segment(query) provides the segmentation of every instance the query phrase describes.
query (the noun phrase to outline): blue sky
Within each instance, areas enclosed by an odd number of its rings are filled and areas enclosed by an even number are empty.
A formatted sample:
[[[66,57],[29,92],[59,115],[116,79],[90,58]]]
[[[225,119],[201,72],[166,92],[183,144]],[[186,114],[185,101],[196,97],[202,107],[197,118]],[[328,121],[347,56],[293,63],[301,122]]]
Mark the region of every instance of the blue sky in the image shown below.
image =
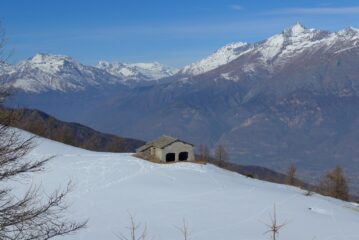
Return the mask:
[[[137,62],[158,61],[171,66],[179,67],[206,56],[227,43],[239,41],[255,42],[277,33],[298,21],[302,22],[305,26],[334,31],[350,26],[359,27],[359,0],[347,0],[334,1],[326,0],[303,0],[299,1],[285,0],[263,0],[259,1],[237,0],[137,0],[53,0],[1,0],[0,7],[0,18],[5,28],[8,39],[8,48],[14,50],[10,61],[15,62],[33,55],[38,52],[47,53],[69,55],[87,64],[94,64],[100,60],[104,60],[128,62]]]

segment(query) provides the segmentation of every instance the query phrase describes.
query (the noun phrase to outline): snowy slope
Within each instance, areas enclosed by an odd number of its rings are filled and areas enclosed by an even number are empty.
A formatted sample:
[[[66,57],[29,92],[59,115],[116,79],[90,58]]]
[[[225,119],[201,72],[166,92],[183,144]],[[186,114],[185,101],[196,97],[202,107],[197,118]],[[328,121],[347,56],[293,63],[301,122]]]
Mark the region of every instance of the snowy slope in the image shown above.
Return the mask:
[[[13,66],[4,62],[1,62],[0,60],[0,75],[4,75],[9,74],[13,72],[15,70]]]
[[[192,75],[197,75],[202,73],[207,72],[232,61],[248,51],[253,47],[249,43],[238,42],[236,43],[232,43],[225,46],[221,48],[214,53],[208,57],[197,62],[191,64],[185,67],[179,71],[179,74]]]
[[[90,218],[89,227],[76,235],[67,237],[63,239],[99,240],[97,239],[116,240],[114,233],[123,232],[128,224],[128,212],[147,225],[149,235],[159,240],[180,239],[179,233],[175,226],[180,226],[184,217],[190,226],[192,240],[245,239],[257,240],[268,239],[262,234],[267,230],[262,222],[267,222],[275,203],[277,209],[279,221],[289,221],[280,234],[280,239],[301,240],[307,239],[354,240],[359,239],[359,207],[352,204],[317,195],[309,197],[303,195],[302,191],[296,188],[250,179],[235,173],[223,170],[211,165],[202,165],[187,163],[160,165],[137,159],[128,154],[98,153],[72,147],[45,139],[38,139],[38,145],[28,157],[36,159],[51,155],[58,156],[47,166],[47,171],[24,181],[41,184],[49,191],[71,179],[76,183],[76,190],[69,196],[72,206],[70,214],[74,218]]]

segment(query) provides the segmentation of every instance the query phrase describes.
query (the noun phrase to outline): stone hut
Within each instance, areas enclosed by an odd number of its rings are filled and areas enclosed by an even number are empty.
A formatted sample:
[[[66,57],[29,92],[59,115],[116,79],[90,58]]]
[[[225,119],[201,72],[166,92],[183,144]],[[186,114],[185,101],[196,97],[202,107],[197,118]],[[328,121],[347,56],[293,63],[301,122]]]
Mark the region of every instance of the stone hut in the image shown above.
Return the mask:
[[[183,141],[169,136],[164,136],[149,142],[144,145],[136,150],[136,153],[141,155],[145,158],[158,160],[162,162],[166,162],[189,161],[194,161],[195,159],[193,151],[193,145],[189,143]]]

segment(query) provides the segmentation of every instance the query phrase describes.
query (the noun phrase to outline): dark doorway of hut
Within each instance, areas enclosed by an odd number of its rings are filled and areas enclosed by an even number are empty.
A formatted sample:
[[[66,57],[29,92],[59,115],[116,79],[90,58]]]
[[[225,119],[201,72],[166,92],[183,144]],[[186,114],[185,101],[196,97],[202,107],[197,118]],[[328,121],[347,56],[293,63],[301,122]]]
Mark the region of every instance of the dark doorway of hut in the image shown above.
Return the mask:
[[[179,161],[187,161],[188,159],[188,152],[180,152],[179,155]]]
[[[175,153],[167,153],[166,156],[166,162],[174,162],[175,160]]]

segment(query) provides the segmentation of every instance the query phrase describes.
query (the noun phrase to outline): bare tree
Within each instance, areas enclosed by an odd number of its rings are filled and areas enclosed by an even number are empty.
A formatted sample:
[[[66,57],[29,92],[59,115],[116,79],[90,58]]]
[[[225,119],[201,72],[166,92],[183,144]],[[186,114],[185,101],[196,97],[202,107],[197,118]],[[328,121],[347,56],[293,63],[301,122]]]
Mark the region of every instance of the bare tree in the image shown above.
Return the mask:
[[[13,193],[13,189],[9,181],[21,178],[28,174],[38,172],[43,170],[45,165],[51,158],[42,159],[37,161],[27,160],[25,157],[34,146],[32,137],[25,139],[19,135],[18,131],[9,127],[7,123],[12,121],[12,114],[8,111],[3,111],[0,104],[0,120],[2,124],[0,126],[0,239],[11,240],[41,240],[50,239],[57,236],[61,236],[75,232],[85,226],[87,222],[80,222],[72,221],[66,218],[63,213],[67,208],[65,198],[71,189],[71,183],[63,190],[57,190],[51,194],[46,200],[40,195],[38,187],[32,187],[22,196]],[[0,99],[7,95],[6,91],[1,91],[0,95]]]
[[[199,148],[199,161],[204,162],[202,163],[207,163],[209,160],[210,156],[209,151],[207,145],[201,144]]]
[[[180,232],[182,237],[182,240],[189,240],[190,238],[190,231],[187,223],[185,219],[183,219],[182,226],[177,228]]]
[[[292,163],[288,168],[287,170],[286,177],[287,175],[286,179],[286,183],[289,185],[295,186],[296,184],[296,177],[295,179],[296,172],[296,168],[295,164]]]
[[[220,167],[224,167],[226,163],[228,160],[228,155],[223,145],[218,145],[215,152],[215,157],[217,162]]]
[[[320,185],[321,193],[325,195],[326,195],[340,199],[345,200],[345,201],[349,199],[349,192],[347,184],[342,168],[338,165],[336,168],[326,174],[325,175],[322,179]]]
[[[114,234],[121,240],[146,240],[147,238],[147,227],[145,224],[144,227],[139,223],[136,222],[134,218],[130,213],[129,216],[130,222],[128,227],[127,228],[129,232],[129,233],[126,237],[126,235],[122,233],[118,234]]]
[[[65,216],[64,212],[67,208],[65,198],[71,189],[71,183],[63,190],[57,190],[51,194],[46,199],[43,195],[40,195],[38,187],[31,187],[24,195],[15,194],[11,181],[21,178],[31,173],[35,173],[43,170],[45,165],[52,158],[41,159],[36,161],[24,158],[34,146],[33,142],[33,138],[24,139],[16,130],[9,127],[10,122],[13,120],[13,114],[9,111],[4,111],[3,103],[7,96],[9,95],[7,89],[1,88],[0,91],[0,186],[0,239],[5,240],[47,240],[55,237],[73,233],[86,226],[86,221],[82,222],[72,221]],[[0,55],[3,55],[3,50],[6,43],[5,36],[0,23]]]
[[[274,206],[273,216],[272,214],[270,217],[270,221],[272,221],[268,224],[264,224],[268,227],[268,229],[265,233],[265,234],[269,234],[271,239],[274,240],[276,240],[279,234],[279,231],[288,223],[286,222],[282,223],[284,224],[278,224],[276,212],[276,207]]]

